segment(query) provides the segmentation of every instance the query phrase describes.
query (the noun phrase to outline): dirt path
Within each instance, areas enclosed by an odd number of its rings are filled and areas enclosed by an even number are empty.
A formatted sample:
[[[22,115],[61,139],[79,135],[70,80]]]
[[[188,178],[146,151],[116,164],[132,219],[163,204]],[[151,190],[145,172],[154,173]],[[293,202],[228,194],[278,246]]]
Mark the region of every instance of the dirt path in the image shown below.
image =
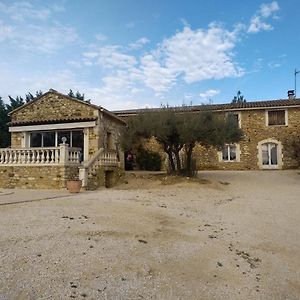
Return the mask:
[[[295,171],[278,172],[200,172],[201,182],[186,179],[175,181],[161,177],[131,175],[126,184],[114,189],[104,190],[73,197],[5,206],[0,206],[0,299],[192,299],[300,299],[300,184],[300,175]]]

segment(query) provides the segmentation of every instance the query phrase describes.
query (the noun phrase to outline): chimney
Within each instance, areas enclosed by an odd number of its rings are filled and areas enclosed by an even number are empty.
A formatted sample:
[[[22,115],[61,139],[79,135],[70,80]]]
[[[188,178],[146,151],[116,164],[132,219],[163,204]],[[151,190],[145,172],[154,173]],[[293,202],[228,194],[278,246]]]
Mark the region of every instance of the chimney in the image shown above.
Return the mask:
[[[291,99],[295,99],[295,95],[294,90],[288,90],[288,99],[293,100]]]

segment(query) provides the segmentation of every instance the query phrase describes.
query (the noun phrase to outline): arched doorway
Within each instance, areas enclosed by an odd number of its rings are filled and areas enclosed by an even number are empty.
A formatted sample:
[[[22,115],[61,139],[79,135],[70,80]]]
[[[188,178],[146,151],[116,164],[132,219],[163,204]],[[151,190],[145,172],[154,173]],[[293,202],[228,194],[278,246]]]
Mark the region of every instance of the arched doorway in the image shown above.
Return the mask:
[[[282,167],[282,149],[281,142],[278,141],[273,139],[268,139],[258,143],[258,164],[259,168],[264,169],[281,169]]]

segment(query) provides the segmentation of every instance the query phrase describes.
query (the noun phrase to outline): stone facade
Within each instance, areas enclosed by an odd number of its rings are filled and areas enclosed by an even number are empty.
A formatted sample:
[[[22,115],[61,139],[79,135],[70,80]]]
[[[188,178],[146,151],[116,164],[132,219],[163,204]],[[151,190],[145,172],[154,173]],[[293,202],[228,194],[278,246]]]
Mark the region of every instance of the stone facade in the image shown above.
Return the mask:
[[[96,108],[82,101],[76,100],[66,96],[59,93],[54,93],[48,92],[39,99],[30,102],[26,105],[20,109],[15,111],[11,116],[11,123],[22,122],[26,123],[31,122],[42,123],[43,121],[56,120],[81,119],[90,118],[94,117],[97,112]]]
[[[260,169],[269,167],[262,164],[262,144],[269,143],[277,145],[277,155],[278,163],[275,169],[284,169],[297,168],[298,164],[293,155],[293,150],[290,146],[293,140],[300,137],[300,100],[284,100],[280,102],[278,100],[259,102],[248,103],[241,107],[236,107],[230,104],[222,105],[216,105],[211,107],[212,111],[225,117],[227,113],[233,113],[238,115],[239,123],[240,127],[243,131],[243,138],[237,145],[238,159],[230,161],[222,161],[222,152],[212,147],[206,148],[198,145],[194,148],[193,157],[196,162],[196,168],[199,170],[209,169],[232,170],[251,170]],[[280,125],[268,126],[267,121],[267,115],[269,110],[273,111],[278,110],[285,110],[286,120],[286,125]],[[162,157],[163,161],[166,160],[166,156],[159,144],[153,139],[144,144],[145,148],[159,153]],[[115,112],[125,120],[139,112],[128,111]],[[197,112],[197,108],[191,107],[190,110],[186,109],[184,113],[193,113]]]
[[[76,178],[78,175],[78,167],[74,166],[45,166],[41,167],[37,166],[0,166],[0,188],[12,188],[19,187],[17,188],[40,189],[61,189],[66,187],[66,181],[72,179]]]
[[[244,135],[239,144],[240,157],[240,161],[219,161],[220,154],[216,149],[212,148],[207,149],[198,145],[194,151],[194,157],[195,157],[198,169],[213,169],[236,170],[253,170],[261,168],[259,164],[259,143],[262,141],[275,141],[281,144],[281,153],[282,165],[278,168],[287,169],[299,167],[297,161],[293,158],[293,154],[290,145],[293,139],[300,137],[300,108],[291,108],[287,109],[288,125],[267,126],[266,121],[266,109],[256,110],[240,111],[241,127]]]
[[[14,132],[12,133],[11,134],[11,147],[14,148],[20,148],[22,147],[22,143],[23,133],[21,132]]]
[[[124,126],[124,122],[116,116],[103,108],[92,104],[69,97],[54,90],[48,92],[28,103],[10,113],[11,119],[10,125],[11,137],[11,148],[16,150],[15,154],[10,154],[10,160],[0,164],[0,187],[7,188],[19,187],[22,188],[65,188],[66,184],[66,180],[79,176],[79,166],[88,163],[101,147],[106,150],[112,149],[117,150],[117,157],[123,160],[123,154],[118,144],[120,132],[120,127]],[[40,155],[39,152],[26,152],[16,149],[43,149],[48,152],[42,153],[54,153],[59,147],[62,137],[58,138],[60,132],[67,132],[71,141],[71,133],[75,131],[81,132],[80,145],[84,153],[83,162],[78,161],[79,165],[75,166],[67,162],[63,164],[51,161],[51,165],[48,160],[46,165],[38,166],[40,161],[34,155]],[[52,138],[51,145],[45,146],[43,141],[38,145],[32,145],[32,138],[35,133],[39,133],[43,140],[48,132]],[[110,178],[119,178],[120,168],[124,167],[124,163],[119,161],[108,170],[102,171],[103,175],[107,171],[113,172]],[[21,155],[22,152],[22,159],[36,160],[36,166],[31,162],[16,161],[16,156]],[[94,180],[97,187],[100,184],[105,184],[105,180],[99,180],[95,176]],[[0,149],[4,155],[10,150]],[[50,154],[44,154],[43,159],[50,159],[45,156]],[[112,183],[117,180],[111,179]]]
[[[106,187],[108,188],[113,186],[122,181],[124,177],[124,169],[119,167],[109,167],[102,166],[104,167],[100,167],[94,172],[92,181],[89,181],[89,183],[87,187],[88,190],[94,190],[98,189],[102,187]]]

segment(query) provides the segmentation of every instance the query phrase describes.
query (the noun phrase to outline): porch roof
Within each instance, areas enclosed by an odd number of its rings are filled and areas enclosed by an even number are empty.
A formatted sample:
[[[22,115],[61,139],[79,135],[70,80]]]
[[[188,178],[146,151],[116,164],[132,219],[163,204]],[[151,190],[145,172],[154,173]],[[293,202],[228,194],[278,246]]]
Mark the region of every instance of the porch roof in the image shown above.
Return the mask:
[[[8,125],[12,127],[16,126],[25,125],[33,125],[52,124],[67,123],[80,122],[93,121],[97,120],[97,117],[86,118],[82,118],[80,117],[76,118],[72,117],[74,118],[69,118],[59,119],[55,118],[43,120],[44,121],[33,120],[19,121],[9,122]]]
[[[109,111],[101,106],[96,105],[89,102],[77,99],[61,93],[53,89],[49,89],[49,91],[45,93],[31,101],[30,101],[8,113],[9,116],[13,115],[16,112],[23,109],[24,108],[31,105],[35,102],[36,102],[43,97],[48,94],[55,94],[61,96],[74,102],[80,103],[93,108],[104,113],[106,116],[115,120],[124,125],[126,124],[126,122],[112,112]],[[69,119],[70,122],[77,121],[84,121],[95,120],[93,119],[81,119],[71,118],[73,119]],[[49,123],[53,123],[52,122],[56,123],[60,121],[63,121],[67,123],[68,119],[58,120],[60,119],[53,120],[55,119],[49,119]],[[17,125],[21,125],[21,123],[14,122],[10,122],[8,125],[12,126]],[[23,120],[23,124],[34,124],[32,123],[28,123],[24,121]],[[39,122],[35,124],[41,124],[41,122]],[[45,122],[45,120],[43,124],[47,124]],[[46,122],[48,121],[47,119]]]

